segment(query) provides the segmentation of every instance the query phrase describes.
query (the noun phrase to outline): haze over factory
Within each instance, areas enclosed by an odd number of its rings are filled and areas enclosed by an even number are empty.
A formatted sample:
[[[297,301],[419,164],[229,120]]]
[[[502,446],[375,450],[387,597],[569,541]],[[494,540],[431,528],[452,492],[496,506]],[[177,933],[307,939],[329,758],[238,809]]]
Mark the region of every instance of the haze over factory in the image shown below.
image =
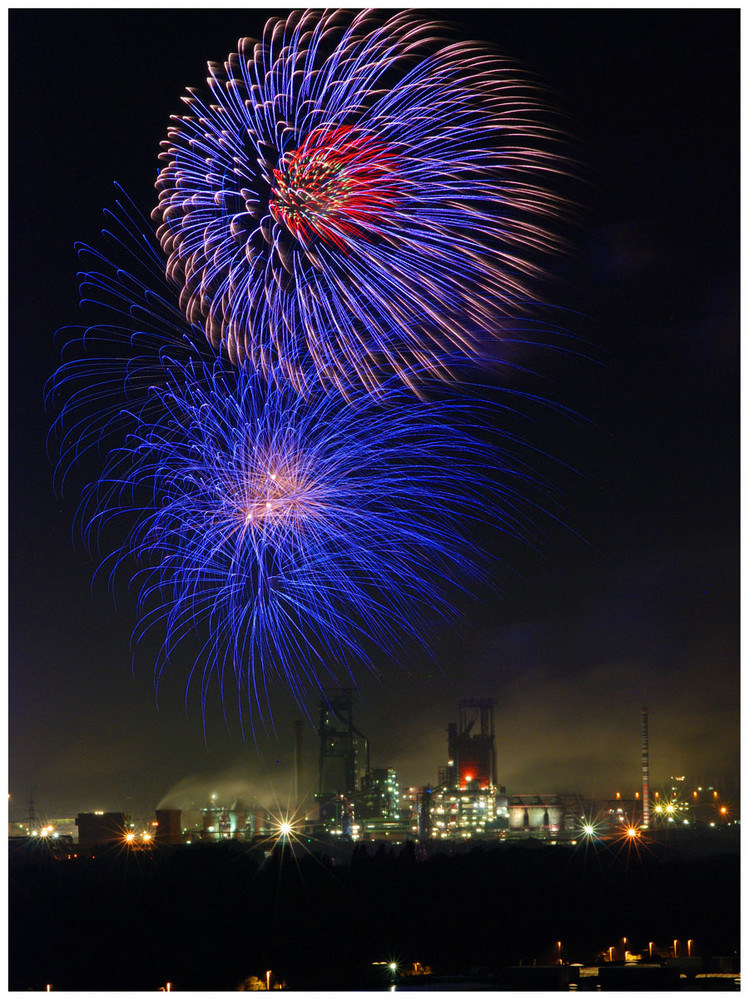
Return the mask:
[[[594,800],[571,788],[508,788],[502,780],[495,739],[495,715],[501,715],[491,698],[468,698],[458,701],[456,720],[447,723],[445,757],[435,763],[436,780],[416,786],[402,785],[395,767],[373,763],[380,755],[354,720],[352,689],[327,690],[320,703],[316,730],[302,719],[295,722],[293,732],[293,769],[289,786],[272,788],[262,797],[248,788],[207,792],[202,800],[187,799],[184,788],[165,796],[151,817],[134,817],[114,806],[66,819],[48,818],[30,796],[26,817],[10,823],[10,836],[17,846],[42,837],[65,854],[74,846],[87,851],[114,844],[140,848],[230,840],[260,840],[286,835],[322,843],[384,842],[395,845],[411,842],[446,846],[534,839],[548,843],[573,843],[586,838],[654,837],[697,830],[721,831],[740,823],[738,791],[695,776],[671,775],[651,784],[647,708],[641,710],[639,735],[641,782],[634,788],[613,789],[609,798]],[[633,757],[637,740],[633,723]]]

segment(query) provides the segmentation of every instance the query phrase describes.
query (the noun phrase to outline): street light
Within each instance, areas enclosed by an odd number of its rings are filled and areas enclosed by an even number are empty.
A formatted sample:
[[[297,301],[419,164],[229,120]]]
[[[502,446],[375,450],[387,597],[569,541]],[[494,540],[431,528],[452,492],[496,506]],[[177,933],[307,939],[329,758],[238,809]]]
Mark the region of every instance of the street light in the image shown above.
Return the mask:
[[[266,973],[266,990],[270,991],[270,982],[271,970],[267,970]]]

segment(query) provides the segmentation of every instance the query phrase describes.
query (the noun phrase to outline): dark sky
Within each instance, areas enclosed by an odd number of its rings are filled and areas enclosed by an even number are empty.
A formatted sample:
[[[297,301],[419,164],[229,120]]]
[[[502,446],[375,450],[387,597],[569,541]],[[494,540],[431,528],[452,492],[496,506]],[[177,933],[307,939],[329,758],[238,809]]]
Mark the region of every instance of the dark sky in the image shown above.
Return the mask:
[[[434,782],[446,755],[446,729],[463,697],[495,698],[499,779],[512,791],[632,792],[638,785],[640,708],[650,707],[651,775],[656,783],[675,773],[729,787],[738,774],[739,601],[738,128],[739,10],[479,10],[457,14],[466,36],[491,41],[536,70],[557,93],[585,150],[587,219],[578,237],[579,254],[557,267],[559,302],[570,309],[564,324],[588,344],[581,361],[558,366],[542,353],[537,364],[551,395],[591,421],[573,429],[563,420],[543,424],[543,444],[582,473],[559,481],[568,494],[566,528],[550,529],[543,555],[520,554],[501,601],[480,593],[460,631],[444,627],[431,665],[416,648],[403,664],[382,664],[382,678],[362,676],[354,719],[370,739],[373,764],[396,766],[405,784]],[[202,84],[207,60],[223,60],[241,35],[258,35],[269,11],[17,10],[10,11],[10,300],[9,706],[11,819],[23,819],[31,790],[40,813],[57,817],[96,808],[146,815],[163,801],[185,806],[215,791],[287,785],[297,707],[280,691],[273,698],[277,732],[247,743],[223,722],[217,697],[210,704],[205,743],[197,700],[183,705],[187,664],[174,664],[156,705],[147,649],[132,672],[129,639],[135,620],[126,599],[116,612],[103,586],[91,588],[92,562],[70,539],[75,496],[55,497],[45,439],[51,417],[43,409],[43,385],[58,364],[54,331],[78,320],[74,242],[95,242],[117,180],[147,213],[153,205],[158,146],[185,86]],[[317,748],[308,726],[305,749],[311,765]]]

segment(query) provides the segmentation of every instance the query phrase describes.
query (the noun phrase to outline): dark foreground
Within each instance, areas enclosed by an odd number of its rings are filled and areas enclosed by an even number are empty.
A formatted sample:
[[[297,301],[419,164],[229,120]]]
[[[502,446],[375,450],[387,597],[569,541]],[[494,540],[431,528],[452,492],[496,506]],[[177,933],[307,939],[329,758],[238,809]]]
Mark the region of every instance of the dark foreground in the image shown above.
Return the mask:
[[[455,976],[500,984],[514,968],[563,962],[590,965],[625,958],[626,951],[667,956],[676,950],[715,969],[719,956],[736,956],[739,946],[739,845],[719,853],[665,844],[562,846],[509,845],[420,858],[420,848],[354,848],[350,856],[330,855],[322,845],[259,847],[230,842],[148,851],[110,849],[91,858],[22,851],[12,853],[9,872],[9,988],[114,991],[155,990],[169,981],[175,990],[235,990],[252,978],[298,990],[386,989],[398,976],[400,988],[428,988],[426,976],[403,976],[406,971],[431,969],[433,983]]]

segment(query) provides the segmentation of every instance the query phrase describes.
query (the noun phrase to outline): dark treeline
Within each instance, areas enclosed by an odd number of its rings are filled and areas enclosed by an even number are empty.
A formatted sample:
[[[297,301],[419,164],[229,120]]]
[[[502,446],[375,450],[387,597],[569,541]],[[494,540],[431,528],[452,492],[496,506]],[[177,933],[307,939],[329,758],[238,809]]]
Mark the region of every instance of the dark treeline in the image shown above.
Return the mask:
[[[371,963],[386,960],[429,965],[435,974],[499,973],[504,966],[551,959],[555,942],[563,941],[566,960],[587,962],[625,935],[635,948],[690,937],[702,955],[726,955],[739,946],[739,861],[736,853],[690,858],[654,849],[620,850],[603,845],[586,848],[509,846],[418,860],[412,844],[400,850],[355,848],[349,864],[336,863],[322,854],[294,856],[277,848],[270,857],[239,842],[170,849],[161,853],[119,852],[69,860],[23,854],[10,858],[10,990],[40,989],[113,991],[155,989],[170,980],[177,990],[234,990],[242,980],[267,973],[294,989],[345,989],[384,986],[386,973]]]

